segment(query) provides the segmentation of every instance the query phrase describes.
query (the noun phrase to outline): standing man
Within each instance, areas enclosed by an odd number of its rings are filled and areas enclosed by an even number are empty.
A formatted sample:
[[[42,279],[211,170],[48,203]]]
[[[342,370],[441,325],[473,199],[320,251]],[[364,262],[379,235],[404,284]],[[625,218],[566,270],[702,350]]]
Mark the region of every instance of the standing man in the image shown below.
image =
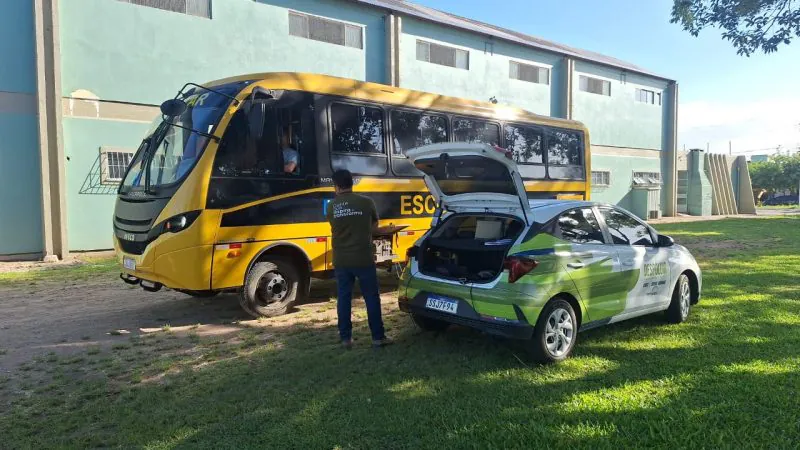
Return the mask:
[[[336,196],[329,204],[327,210],[327,219],[331,226],[334,265],[338,291],[337,309],[339,334],[343,347],[349,350],[352,346],[352,331],[351,314],[352,292],[355,279],[358,278],[366,306],[371,334],[374,347],[381,347],[392,343],[385,335],[382,318],[376,268],[374,260],[374,249],[372,240],[373,230],[377,227],[378,217],[374,203],[371,199],[352,192],[353,180],[351,173],[346,170],[338,170],[332,175]]]

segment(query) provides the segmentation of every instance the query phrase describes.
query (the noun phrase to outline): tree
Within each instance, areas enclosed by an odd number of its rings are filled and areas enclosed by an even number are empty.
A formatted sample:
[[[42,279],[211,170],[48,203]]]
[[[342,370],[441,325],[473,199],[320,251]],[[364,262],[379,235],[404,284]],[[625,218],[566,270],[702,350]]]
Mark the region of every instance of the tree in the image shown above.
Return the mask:
[[[765,189],[771,192],[786,190],[793,191],[797,191],[800,180],[800,153],[791,156],[781,155],[772,157],[767,161],[751,163],[749,170],[753,186],[757,188]]]
[[[674,0],[670,23],[680,23],[683,29],[696,37],[702,29],[715,26],[723,30],[722,37],[732,42],[739,55],[749,56],[760,49],[766,54],[776,51],[779,45],[789,44],[793,38],[800,37],[800,0]]]

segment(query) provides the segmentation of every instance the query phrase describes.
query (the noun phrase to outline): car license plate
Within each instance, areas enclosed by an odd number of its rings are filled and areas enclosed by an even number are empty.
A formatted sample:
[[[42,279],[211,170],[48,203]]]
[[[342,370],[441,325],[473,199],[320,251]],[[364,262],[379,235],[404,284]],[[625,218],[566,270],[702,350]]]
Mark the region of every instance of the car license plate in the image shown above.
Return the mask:
[[[453,314],[457,314],[458,300],[449,299],[434,295],[430,295],[426,301],[426,308],[432,309]]]
[[[132,270],[136,270],[136,262],[133,258],[124,257],[123,260],[123,266],[125,269]]]

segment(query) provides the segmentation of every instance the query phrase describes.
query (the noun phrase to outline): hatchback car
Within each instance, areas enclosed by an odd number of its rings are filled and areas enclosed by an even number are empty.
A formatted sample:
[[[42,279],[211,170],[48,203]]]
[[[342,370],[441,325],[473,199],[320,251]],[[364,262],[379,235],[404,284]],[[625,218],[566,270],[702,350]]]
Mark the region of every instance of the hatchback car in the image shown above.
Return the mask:
[[[616,206],[586,201],[556,200],[529,200],[515,162],[502,150],[483,144],[444,143],[411,149],[407,155],[424,174],[424,180],[439,205],[431,227],[408,252],[408,263],[402,275],[399,292],[399,309],[410,314],[415,323],[424,330],[443,331],[451,324],[465,325],[493,334],[525,341],[533,356],[542,362],[555,362],[567,358],[574,348],[578,332],[627,319],[663,311],[670,322],[678,323],[687,319],[691,306],[699,301],[702,281],[700,269],[690,252],[623,209]]]

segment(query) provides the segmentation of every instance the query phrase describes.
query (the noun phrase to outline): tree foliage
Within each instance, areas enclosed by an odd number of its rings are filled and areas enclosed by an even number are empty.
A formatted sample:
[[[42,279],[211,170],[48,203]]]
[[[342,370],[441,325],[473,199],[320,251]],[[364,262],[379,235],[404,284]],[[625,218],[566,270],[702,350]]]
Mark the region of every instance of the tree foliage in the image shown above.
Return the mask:
[[[751,163],[749,169],[753,187],[765,189],[771,192],[786,190],[796,191],[800,182],[800,152],[792,156],[788,156],[782,155],[773,157],[767,161]]]
[[[793,38],[800,37],[800,0],[674,0],[670,23],[680,23],[684,30],[696,37],[704,28],[715,27],[722,29],[723,38],[732,42],[739,55],[749,56],[759,50],[768,53],[776,51],[780,45],[789,44]]]

